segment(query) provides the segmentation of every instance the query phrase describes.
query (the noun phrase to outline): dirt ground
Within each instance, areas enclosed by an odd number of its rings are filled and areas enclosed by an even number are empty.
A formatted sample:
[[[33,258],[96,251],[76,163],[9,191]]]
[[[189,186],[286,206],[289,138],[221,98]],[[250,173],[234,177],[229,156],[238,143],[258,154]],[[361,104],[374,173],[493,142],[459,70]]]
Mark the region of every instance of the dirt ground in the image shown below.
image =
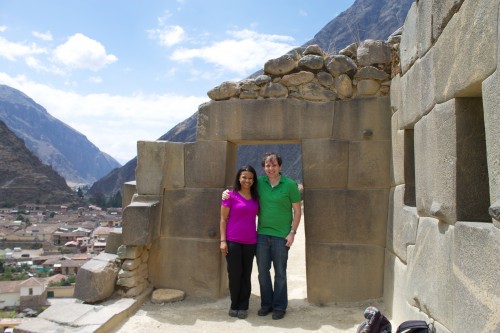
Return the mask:
[[[114,333],[145,332],[151,333],[178,332],[219,332],[226,331],[242,333],[253,332],[356,332],[357,326],[364,321],[363,312],[366,307],[370,305],[378,306],[383,312],[383,305],[375,301],[321,306],[312,305],[307,302],[305,262],[305,240],[302,222],[290,251],[288,266],[288,282],[289,304],[285,318],[280,320],[273,320],[270,315],[263,317],[257,316],[257,311],[260,307],[260,295],[255,262],[252,277],[252,293],[248,318],[244,319],[229,317],[227,313],[230,305],[229,297],[215,301],[201,298],[189,297],[180,302],[165,304],[154,304],[148,301],[131,317],[114,331]]]

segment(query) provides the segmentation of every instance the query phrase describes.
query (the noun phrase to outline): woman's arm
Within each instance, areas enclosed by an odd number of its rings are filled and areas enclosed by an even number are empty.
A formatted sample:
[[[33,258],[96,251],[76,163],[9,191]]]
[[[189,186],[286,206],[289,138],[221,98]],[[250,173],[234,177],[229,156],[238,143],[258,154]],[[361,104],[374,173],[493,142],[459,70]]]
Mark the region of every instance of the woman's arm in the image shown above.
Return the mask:
[[[226,237],[227,221],[230,209],[229,207],[221,205],[221,209],[220,228],[220,233],[221,237],[220,248],[222,254],[225,255],[228,253],[228,250]]]

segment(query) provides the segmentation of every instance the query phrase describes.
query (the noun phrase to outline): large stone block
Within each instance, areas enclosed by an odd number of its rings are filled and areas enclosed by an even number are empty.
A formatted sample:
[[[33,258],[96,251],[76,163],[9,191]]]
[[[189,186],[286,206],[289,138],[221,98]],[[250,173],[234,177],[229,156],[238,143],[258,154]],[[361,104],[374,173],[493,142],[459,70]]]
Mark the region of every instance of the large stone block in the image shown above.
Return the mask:
[[[311,139],[302,141],[302,160],[304,185],[308,188],[346,188],[348,179],[349,151],[349,142],[327,139]]]
[[[220,254],[219,241],[209,241],[205,239],[162,237],[154,242],[150,252],[150,258],[148,263],[149,271],[149,279],[156,288],[178,289],[184,291],[187,296],[192,296],[216,298],[227,296],[227,274],[224,257]]]
[[[354,245],[350,244],[323,244],[310,242],[307,238],[306,245],[307,296],[310,303],[317,304],[326,304],[335,302],[368,300],[382,297],[383,291],[384,248],[379,246]]]
[[[221,195],[224,188],[218,188],[214,189],[179,189],[165,190],[163,200],[161,235],[163,237],[170,237],[191,238],[211,240],[219,240],[219,227],[220,217]]]
[[[137,145],[138,149],[136,174],[137,192],[140,195],[160,195],[164,186],[175,187],[180,187],[184,186],[184,144],[164,141],[138,141]]]
[[[392,78],[390,86],[390,102],[391,108],[393,113],[399,110],[401,106],[401,95],[402,91],[401,86],[401,78],[400,74],[397,74],[396,76]]]
[[[414,125],[421,117],[429,112],[435,104],[435,81],[433,65],[433,49],[430,49],[426,55],[416,61],[412,67],[401,77],[402,93],[401,92],[402,103],[398,127],[399,129],[408,128],[413,128]]]
[[[493,75],[483,82],[483,95],[484,117],[486,144],[487,157],[489,180],[490,204],[500,201],[500,114],[500,75],[498,69]],[[495,225],[500,228],[500,220],[494,220]],[[499,33],[499,40],[497,45],[500,45],[500,30]],[[498,58],[500,64],[500,54]]]
[[[459,11],[455,13],[433,47],[434,53],[434,68],[436,80],[436,103],[442,103],[454,97],[481,97],[481,83],[496,70],[497,64],[496,58],[497,54],[498,30],[498,1],[486,0],[469,1],[464,1]],[[453,59],[452,64],[449,59]]]
[[[137,193],[136,186],[136,181],[129,181],[131,182],[127,182],[123,183],[122,188],[122,208],[124,209],[127,205],[131,203],[132,201],[133,196]]]
[[[416,33],[418,34],[417,39],[417,51],[420,58],[424,56],[427,51],[429,50],[432,45],[433,39],[432,40],[433,17],[433,3],[436,1],[418,1],[417,4],[417,24]]]
[[[106,253],[117,254],[118,250],[119,247],[123,244],[122,229],[120,228],[116,228],[116,229],[109,233],[109,234],[106,240],[106,244],[105,251]]]
[[[390,99],[387,97],[374,97],[372,98],[355,99],[344,101],[338,101],[335,105],[335,113],[333,125],[333,133],[332,138],[338,140],[354,141],[371,140],[375,141],[382,140],[390,140],[391,136],[391,118]]]
[[[409,293],[407,267],[400,259],[391,252],[386,249],[385,254],[384,279],[384,293],[383,295],[386,314],[390,318],[393,329],[394,330],[403,322],[410,319],[417,320],[424,320],[430,322],[429,318],[417,308],[410,305],[407,301],[410,297]],[[413,245],[409,247],[414,247]]]
[[[387,230],[386,245],[387,250],[394,252],[402,262],[407,263],[407,247],[412,244],[415,244],[419,217],[418,216],[415,207],[407,206],[404,203],[405,185],[400,185],[391,189],[389,200],[389,206]]]
[[[85,302],[92,303],[104,300],[111,296],[113,294],[116,280],[120,269],[120,261],[117,255],[105,253],[103,252],[84,264],[78,271],[76,279],[74,295],[73,297],[81,300]]]
[[[453,281],[453,258],[454,226],[439,222],[439,220],[431,218],[424,217],[420,219],[417,234],[415,248],[408,260],[408,292],[409,298],[407,301],[413,306],[418,308],[447,327],[452,329],[453,321],[454,295],[455,291]]]
[[[332,133],[332,124],[334,120],[334,111],[338,104],[339,103],[334,102],[318,103],[304,102],[303,109],[301,109],[299,135],[302,139],[325,138],[331,137]]]
[[[312,189],[304,188],[305,216],[305,230],[307,241],[315,243],[338,243],[355,244],[376,245],[383,248],[385,244],[387,216],[389,190],[384,189],[364,190],[340,190]]]
[[[187,143],[185,146],[185,185],[190,188],[203,188],[226,187],[233,184],[234,178],[234,174],[237,151],[237,146],[231,142],[223,141],[198,141],[194,143]]]
[[[428,3],[432,3],[432,34],[433,40],[438,39],[441,34],[450,20],[456,13],[464,0],[435,0],[433,1],[423,1]]]
[[[123,244],[128,245],[145,245],[151,243],[154,237],[157,237],[159,233],[160,219],[160,203],[157,201],[151,201],[149,202],[133,202],[123,210],[122,219],[122,230]]]
[[[399,185],[404,183],[404,171],[405,143],[404,138],[405,140],[404,130],[399,130],[397,124],[398,126],[398,117],[400,112],[398,111],[393,114],[391,119],[392,145],[391,161],[390,166],[390,174],[391,186]]]
[[[489,199],[484,132],[483,114],[480,99],[455,99],[443,104],[436,105],[435,109],[419,121],[415,126],[416,199],[419,216],[432,216],[452,225],[458,220],[484,221],[491,220],[488,214]]]
[[[391,141],[367,141],[351,142],[349,146],[349,163],[348,188],[389,188],[391,183],[390,173],[391,151]]]
[[[419,36],[417,23],[418,17],[418,2],[414,1],[407,14],[403,27],[403,32],[401,37],[400,50],[400,61],[403,75],[408,70],[418,57],[418,53],[417,40]]]
[[[500,304],[500,230],[490,223],[458,222],[455,226],[455,241],[453,249],[454,255],[453,266],[454,288],[454,298],[453,327],[462,332],[500,332],[500,318],[498,311]]]
[[[245,100],[211,101],[200,106],[198,114],[197,141],[214,140],[225,140],[237,143],[267,141],[290,143],[296,143],[301,138],[323,138],[331,136],[334,108],[335,102],[315,103],[292,99],[266,99],[264,100]]]

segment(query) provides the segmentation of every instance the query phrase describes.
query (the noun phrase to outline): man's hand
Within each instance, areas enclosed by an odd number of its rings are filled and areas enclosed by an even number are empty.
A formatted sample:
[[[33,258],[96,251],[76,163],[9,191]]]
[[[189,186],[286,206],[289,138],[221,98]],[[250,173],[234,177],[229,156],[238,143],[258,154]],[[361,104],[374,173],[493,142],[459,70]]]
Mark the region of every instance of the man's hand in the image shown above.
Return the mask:
[[[292,232],[290,232],[285,239],[286,239],[287,242],[286,242],[285,246],[287,247],[291,247],[294,241],[295,234]]]
[[[225,200],[229,198],[229,191],[227,188],[222,194],[222,200]]]

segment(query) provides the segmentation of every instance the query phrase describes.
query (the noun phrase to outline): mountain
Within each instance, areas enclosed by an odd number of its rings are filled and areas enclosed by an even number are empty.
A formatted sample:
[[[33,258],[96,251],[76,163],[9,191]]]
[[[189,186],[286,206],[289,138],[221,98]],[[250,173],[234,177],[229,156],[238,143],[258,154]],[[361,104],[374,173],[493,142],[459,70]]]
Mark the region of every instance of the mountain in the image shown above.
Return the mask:
[[[123,167],[114,170],[104,177],[95,182],[88,192],[89,195],[94,195],[100,193],[107,195],[113,195],[120,191],[123,183],[130,181],[135,180],[135,171],[137,164],[137,158],[135,158],[126,163]],[[196,141],[197,112],[196,112],[185,120],[175,126],[169,131],[157,140],[162,140],[174,142],[192,142]]]
[[[102,152],[82,134],[52,116],[40,105],[20,91],[5,85],[0,85],[0,120],[20,138],[24,141],[28,149],[44,163],[49,165],[70,183],[78,183],[91,184],[109,173],[112,169],[122,166],[110,156]]]
[[[302,46],[318,44],[322,49],[331,53],[336,53],[350,44],[368,39],[385,40],[394,32],[402,26],[410,7],[414,0],[356,0],[351,7],[337,16],[324,27],[309,41]],[[280,153],[283,159],[282,173],[299,182],[302,182],[301,157],[301,150],[300,145],[267,145],[263,146],[239,146],[238,151],[238,158],[237,165],[250,164],[257,166],[256,170],[262,175],[261,169],[258,164],[261,155],[267,151],[275,151]],[[108,195],[113,195],[120,190],[124,179],[128,181],[135,179],[136,157],[123,167],[114,171],[95,183],[90,190],[89,194],[101,193]],[[197,112],[189,118],[174,127],[159,139],[175,142],[194,142],[196,133],[196,120]],[[253,77],[263,72],[260,71],[251,75]]]
[[[342,49],[354,42],[360,42],[367,39],[383,40],[387,39],[390,35],[403,25],[410,7],[414,0],[356,0],[350,8],[340,14],[319,31],[306,45],[318,44],[321,48],[329,53],[337,53]]]
[[[55,204],[70,203],[75,200],[75,193],[68,187],[64,178],[62,177],[49,166],[45,165],[33,154],[28,150],[23,141],[16,136],[6,125],[4,122],[0,121],[0,207],[9,207],[17,204],[28,203]]]

